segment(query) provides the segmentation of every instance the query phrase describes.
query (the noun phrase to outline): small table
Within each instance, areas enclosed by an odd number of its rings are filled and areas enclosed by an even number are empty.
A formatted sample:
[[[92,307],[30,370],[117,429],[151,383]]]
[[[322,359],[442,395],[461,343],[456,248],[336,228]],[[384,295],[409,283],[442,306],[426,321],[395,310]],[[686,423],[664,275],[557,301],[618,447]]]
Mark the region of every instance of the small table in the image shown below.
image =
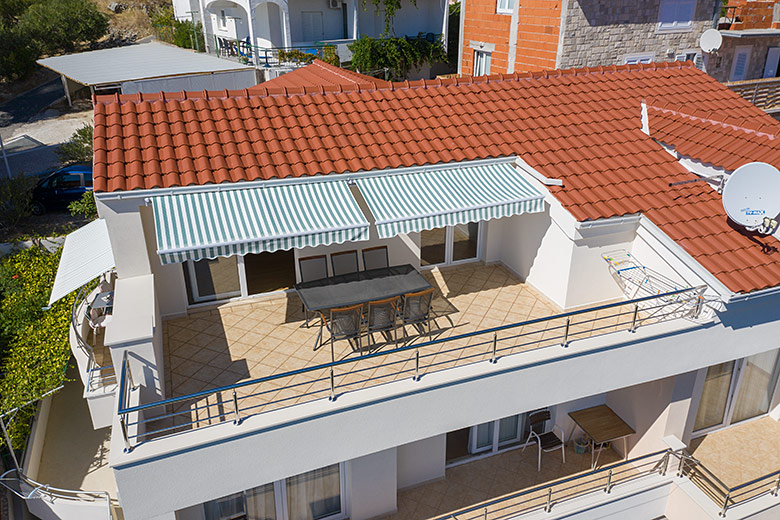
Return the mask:
[[[294,288],[301,299],[306,309],[314,312],[334,308],[346,307],[421,291],[433,287],[411,264],[397,266],[363,271],[295,284]]]
[[[599,454],[594,457],[595,446],[622,439],[624,444],[624,457],[627,457],[627,437],[637,433],[629,426],[611,409],[605,405],[600,405],[591,408],[570,412],[569,415],[576,425],[580,427],[591,442],[591,454],[592,462],[591,469],[595,469],[601,449],[599,447]]]
[[[105,309],[106,314],[112,312],[113,303],[113,299],[114,291],[105,291],[107,292],[102,292],[96,295],[91,304],[91,309]]]

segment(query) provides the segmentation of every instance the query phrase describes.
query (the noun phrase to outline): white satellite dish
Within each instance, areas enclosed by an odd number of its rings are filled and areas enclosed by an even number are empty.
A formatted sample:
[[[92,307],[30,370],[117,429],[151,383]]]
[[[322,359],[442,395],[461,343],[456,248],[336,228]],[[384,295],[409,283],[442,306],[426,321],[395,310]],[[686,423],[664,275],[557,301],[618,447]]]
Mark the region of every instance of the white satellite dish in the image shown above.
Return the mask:
[[[722,34],[716,29],[708,29],[700,36],[700,46],[703,52],[708,53],[716,52],[722,46]]]
[[[723,188],[722,199],[724,208],[728,216],[736,223],[751,231],[757,231],[761,233],[772,233],[777,226],[776,218],[780,213],[780,171],[770,164],[759,162],[752,162],[737,168],[728,178]]]

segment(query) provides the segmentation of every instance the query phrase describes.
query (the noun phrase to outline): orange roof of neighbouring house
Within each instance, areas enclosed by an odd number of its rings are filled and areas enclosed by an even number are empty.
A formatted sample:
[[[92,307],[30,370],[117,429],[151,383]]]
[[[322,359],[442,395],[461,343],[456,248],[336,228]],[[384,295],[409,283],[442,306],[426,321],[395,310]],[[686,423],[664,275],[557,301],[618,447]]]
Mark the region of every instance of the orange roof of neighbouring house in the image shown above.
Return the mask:
[[[739,121],[728,122],[721,116],[710,116],[692,114],[683,106],[668,105],[664,108],[648,106],[648,112],[650,135],[659,141],[673,147],[678,153],[709,165],[731,171],[749,162],[760,161],[768,163],[780,168],[780,124],[774,121],[757,122],[749,127],[740,126]]]
[[[707,118],[728,111],[730,124],[764,131],[777,125],[773,119],[701,71],[684,62],[641,65],[394,83],[370,88],[333,86],[268,87],[265,95],[253,95],[247,91],[133,95],[97,97],[95,105],[95,137],[94,186],[100,192],[304,176],[445,163],[517,155],[546,176],[563,180],[563,186],[549,186],[551,193],[580,221],[643,213],[734,292],[747,292],[780,285],[780,257],[774,237],[751,237],[730,226],[717,193],[702,182],[670,187],[669,183],[696,178],[641,129],[641,101],[663,109],[670,98]]]
[[[279,88],[296,89],[302,87],[340,87],[350,89],[360,87],[364,89],[389,87],[388,82],[329,64],[316,58],[311,64],[291,71],[282,75],[249,88],[248,93],[256,95],[267,95],[267,88],[275,89]]]

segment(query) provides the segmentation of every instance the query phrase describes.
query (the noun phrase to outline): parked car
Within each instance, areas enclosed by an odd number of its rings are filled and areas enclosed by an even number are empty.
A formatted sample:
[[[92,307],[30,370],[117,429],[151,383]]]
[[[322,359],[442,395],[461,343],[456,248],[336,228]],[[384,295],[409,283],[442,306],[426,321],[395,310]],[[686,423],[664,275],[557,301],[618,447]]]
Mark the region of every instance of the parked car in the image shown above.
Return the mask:
[[[92,171],[92,166],[88,164],[79,164],[64,167],[54,171],[41,174],[41,179],[33,190],[32,211],[34,215],[41,215],[47,211],[66,209],[70,202],[80,199],[85,192],[93,190]]]

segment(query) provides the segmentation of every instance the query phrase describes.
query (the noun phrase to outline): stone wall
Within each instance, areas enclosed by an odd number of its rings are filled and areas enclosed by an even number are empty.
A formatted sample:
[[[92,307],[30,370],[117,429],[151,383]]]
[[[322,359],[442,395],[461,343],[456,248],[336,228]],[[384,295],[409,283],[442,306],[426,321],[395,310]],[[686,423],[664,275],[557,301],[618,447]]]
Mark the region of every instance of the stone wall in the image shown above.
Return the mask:
[[[750,46],[751,50],[747,72],[745,79],[752,79],[762,78],[769,47],[780,47],[780,36],[766,37],[734,37],[724,36],[722,45],[717,54],[706,58],[706,70],[713,77],[719,81],[726,82],[730,80],[735,52],[737,47]]]
[[[721,4],[720,0],[698,0],[691,29],[678,32],[658,32],[660,0],[647,0],[641,3],[634,0],[569,0],[566,6],[562,45],[559,51],[558,68],[623,64],[627,54],[653,53],[653,61],[671,61],[681,52],[700,48],[698,41],[702,32],[713,27],[715,8]]]

